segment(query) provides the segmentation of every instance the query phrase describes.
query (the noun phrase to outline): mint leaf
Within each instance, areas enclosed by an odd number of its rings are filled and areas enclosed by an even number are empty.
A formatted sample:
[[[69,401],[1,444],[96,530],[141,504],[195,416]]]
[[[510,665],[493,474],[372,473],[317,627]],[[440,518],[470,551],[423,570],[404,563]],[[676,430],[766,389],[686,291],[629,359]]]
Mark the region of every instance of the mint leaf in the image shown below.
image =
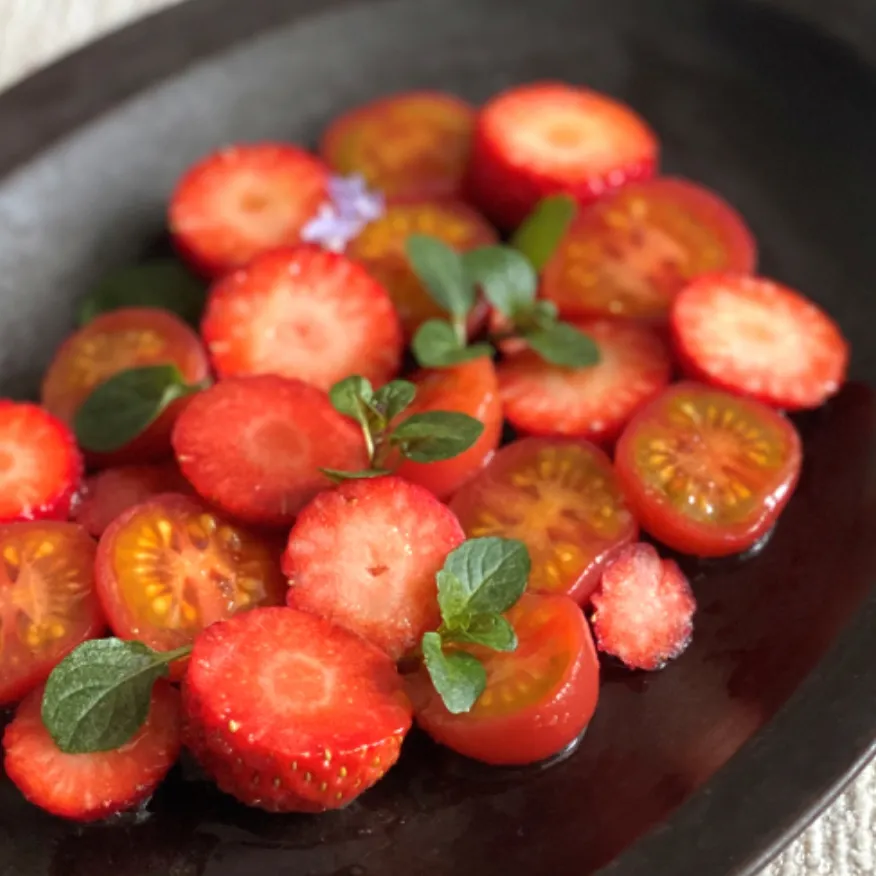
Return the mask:
[[[334,384],[329,391],[329,398],[334,408],[340,413],[357,421],[363,428],[368,426],[367,414],[368,404],[373,396],[373,387],[367,379],[358,375],[353,375]]]
[[[596,365],[600,360],[599,349],[592,338],[567,323],[558,322],[545,328],[537,329],[525,333],[524,338],[532,349],[546,361],[559,366],[571,368],[580,368]]]
[[[434,686],[449,712],[456,714],[468,712],[476,702],[485,689],[487,680],[485,669],[475,657],[462,651],[454,651],[448,654],[443,651],[441,636],[435,632],[426,632],[422,640],[422,648],[425,665]]]
[[[473,306],[475,299],[474,287],[467,277],[459,254],[438,239],[425,235],[415,234],[408,237],[406,243],[406,254],[413,270],[433,299],[442,309],[459,318],[464,318]]]
[[[388,424],[391,421],[409,407],[416,395],[416,387],[413,383],[403,380],[394,380],[384,386],[375,393],[371,402],[372,409],[376,409]]]
[[[511,241],[512,246],[524,254],[536,272],[541,272],[551,257],[574,217],[577,209],[576,202],[570,196],[561,194],[542,199],[517,230]]]
[[[169,663],[191,652],[191,645],[169,652],[156,652],[139,642],[111,638],[88,641],[81,645],[56,666],[46,684],[42,702],[42,719],[53,740],[63,752],[73,754],[112,750],[121,747],[134,736],[146,720],[150,707],[152,687],[157,679],[167,675]]]
[[[188,386],[176,365],[167,364],[128,369],[117,373],[95,388],[78,409],[74,418],[74,430],[79,445],[86,450],[102,453],[116,451],[138,436],[156,420],[170,404],[178,399],[195,392],[201,387]]]
[[[536,272],[525,256],[513,248],[497,245],[472,250],[462,255],[464,268],[472,283],[480,285],[488,301],[505,316],[512,316],[518,310],[530,306],[535,299],[538,282]]]
[[[319,468],[318,470],[336,484],[348,480],[378,478],[392,473],[385,469],[371,469],[355,471],[347,471],[328,468]]]
[[[442,320],[433,319],[422,324],[412,340],[412,351],[420,366],[433,368],[451,366],[475,359],[485,355],[491,356],[496,352],[490,344],[480,343],[467,346],[462,343],[450,323]]]
[[[475,644],[490,648],[499,651],[508,652],[516,649],[518,642],[516,634],[511,624],[500,614],[476,615],[463,629],[447,631],[443,638],[445,642],[450,641]]]
[[[539,328],[548,328],[557,323],[558,309],[554,302],[542,299],[534,302],[528,314],[534,325]]]
[[[413,415],[400,423],[390,437],[390,442],[399,448],[402,454],[412,461],[424,463],[439,461],[455,457],[471,447],[482,434],[484,427],[480,421],[463,413],[443,411],[432,411]]]
[[[206,300],[205,285],[175,260],[165,259],[122,268],[104,277],[80,304],[78,310],[78,321],[80,326],[87,324],[100,314],[125,307],[149,307],[170,311],[195,326],[200,319]]]
[[[438,571],[436,577],[438,588],[438,600],[441,617],[447,627],[464,627],[470,620],[467,610],[470,594],[469,589],[451,572],[444,569]]]
[[[482,614],[497,614],[507,610],[516,603],[525,590],[531,567],[530,558],[526,547],[521,541],[496,537],[468,539],[447,556],[442,570],[449,575],[445,580],[455,579],[465,591],[464,611],[471,616]],[[452,626],[457,615],[445,616],[442,607],[442,618],[445,624]],[[451,603],[458,607],[462,597],[454,592]],[[439,605],[442,605],[441,585],[443,580],[439,578]]]

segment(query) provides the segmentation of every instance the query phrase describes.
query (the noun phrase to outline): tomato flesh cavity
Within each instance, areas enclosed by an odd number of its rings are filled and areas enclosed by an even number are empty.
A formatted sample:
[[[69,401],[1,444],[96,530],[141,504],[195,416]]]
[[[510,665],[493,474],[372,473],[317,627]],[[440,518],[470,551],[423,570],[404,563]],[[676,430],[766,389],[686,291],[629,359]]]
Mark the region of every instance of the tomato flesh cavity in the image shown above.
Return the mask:
[[[495,765],[520,765],[542,761],[562,751],[582,735],[595,710],[598,698],[599,670],[595,647],[585,617],[575,602],[563,596],[525,594],[506,616],[516,631],[519,646],[513,652],[498,652],[472,645],[465,648],[481,660],[487,672],[487,687],[468,713],[450,714],[422,669],[407,681],[418,725],[437,741],[466,756]]]
[[[744,551],[767,533],[790,498],[799,476],[802,450],[799,435],[788,420],[763,404],[693,383],[676,384],[638,413],[624,431],[616,450],[616,469],[629,501],[645,532],[677,551],[703,557],[722,556]]]
[[[635,539],[639,530],[605,453],[585,441],[529,438],[502,448],[487,467],[456,494],[451,505],[468,537],[495,536],[518,539],[526,544],[532,563],[528,590],[537,593],[563,593],[584,604],[598,584],[601,567],[622,547]]]

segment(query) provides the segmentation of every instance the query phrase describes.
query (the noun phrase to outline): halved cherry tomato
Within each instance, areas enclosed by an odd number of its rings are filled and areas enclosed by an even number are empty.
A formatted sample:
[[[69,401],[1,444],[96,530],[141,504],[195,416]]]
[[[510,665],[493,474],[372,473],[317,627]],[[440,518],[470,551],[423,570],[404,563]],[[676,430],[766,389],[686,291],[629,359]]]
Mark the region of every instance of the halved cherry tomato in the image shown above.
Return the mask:
[[[637,523],[626,503],[608,457],[601,450],[584,441],[529,438],[501,448],[487,467],[456,494],[451,504],[468,537],[497,536],[522,540],[529,550],[532,564],[528,590],[538,593],[563,593],[584,604],[598,584],[602,566],[638,535]]]
[[[437,741],[466,756],[492,764],[517,765],[538,762],[560,752],[577,739],[589,723],[598,702],[599,665],[587,622],[577,604],[564,596],[540,596],[527,594],[505,615],[516,631],[518,642],[517,650],[503,653],[475,646],[463,647],[482,661],[487,673],[487,687],[469,712],[455,715],[448,712],[423,669],[408,677],[408,686],[418,725]]]
[[[563,316],[605,315],[664,321],[673,298],[689,280],[712,271],[729,270],[748,273],[755,269],[756,243],[741,217],[729,204],[707,189],[679,179],[659,178],[627,186],[580,214],[554,254],[543,275],[542,295],[556,304]]]
[[[156,650],[170,650],[191,643],[199,632],[211,624],[257,606],[282,604],[287,586],[279,567],[281,545],[221,518],[201,502],[183,495],[163,494],[127,510],[108,527],[98,545],[96,572],[98,594],[114,633],[121,638],[140,640]]]
[[[366,104],[336,119],[324,134],[320,150],[322,158],[336,171],[343,174],[361,174],[371,186],[381,191],[389,198],[445,197],[459,194],[470,151],[475,111],[469,104],[449,94],[423,91],[401,93]]]
[[[99,636],[105,625],[94,585],[94,564],[96,544],[81,526],[68,523],[41,521],[0,526],[0,707],[15,702],[45,680],[52,670],[67,654],[84,641]]]
[[[387,289],[398,312],[407,336],[411,337],[422,323],[431,318],[446,318],[446,314],[433,301],[412,270],[405,251],[406,239],[412,234],[426,234],[436,238],[459,252],[497,242],[496,231],[479,214],[465,204],[452,201],[416,201],[388,205],[384,215],[370,223],[349,245],[346,254],[362,263],[371,275]],[[470,325],[470,332],[478,331],[486,309],[481,307]]]
[[[502,429],[502,411],[495,368],[490,357],[483,357],[454,367],[421,371],[412,378],[417,387],[417,396],[412,406],[405,412],[405,416],[432,411],[447,411],[463,413],[480,421],[484,426],[484,431],[472,447],[455,457],[446,460],[426,464],[405,460],[398,469],[397,475],[428,489],[441,499],[447,499],[489,462],[499,445]]]
[[[792,494],[799,475],[802,451],[799,435],[790,420],[758,402],[692,383],[676,384],[639,412],[628,425],[616,447],[616,469],[629,501],[645,530],[658,540],[683,553],[704,557],[723,556],[746,550],[769,531]]]
[[[204,380],[210,374],[207,356],[197,335],[181,320],[169,312],[152,308],[124,308],[101,315],[68,338],[57,352],[45,375],[42,386],[42,404],[62,421],[72,425],[77,409],[96,387],[122,370],[157,364],[175,364],[187,382],[193,384]],[[119,452],[109,455],[92,455],[89,461],[105,465],[156,458],[170,453],[170,432],[175,419],[186,401],[181,400],[170,406],[147,430]]]

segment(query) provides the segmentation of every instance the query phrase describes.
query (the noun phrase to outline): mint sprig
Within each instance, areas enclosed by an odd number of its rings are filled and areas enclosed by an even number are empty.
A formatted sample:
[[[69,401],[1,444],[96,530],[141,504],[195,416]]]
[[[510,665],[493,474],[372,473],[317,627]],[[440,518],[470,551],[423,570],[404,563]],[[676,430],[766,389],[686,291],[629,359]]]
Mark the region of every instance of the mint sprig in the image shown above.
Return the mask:
[[[369,468],[358,471],[344,471],[324,468],[319,470],[335,482],[352,479],[377,477],[391,473],[402,457],[422,464],[453,458],[473,446],[483,432],[483,424],[478,420],[460,412],[432,411],[415,414],[399,419],[415,400],[416,385],[404,380],[393,380],[375,392],[369,380],[355,374],[335,384],[328,394],[336,410],[356,421],[362,430],[369,459]]]
[[[511,239],[511,246],[522,253],[537,272],[542,271],[550,259],[575,216],[577,208],[575,200],[567,195],[561,194],[543,198],[519,227]]]
[[[157,652],[139,642],[110,638],[87,641],[78,647],[54,668],[46,684],[42,701],[41,713],[45,727],[62,752],[74,754],[113,750],[122,746],[136,735],[148,716],[153,685],[160,678],[167,676],[171,662],[190,654],[191,645],[167,652]]]
[[[449,554],[442,569],[437,575],[438,599],[442,622],[438,630],[424,634],[421,645],[425,667],[436,690],[451,714],[469,712],[486,687],[486,673],[479,659],[457,646],[473,644],[499,651],[514,651],[517,646],[517,635],[503,614],[516,603],[525,590],[531,567],[529,554],[524,544],[518,540],[489,537],[468,540]]]
[[[73,425],[78,444],[85,450],[104,453],[115,451],[123,447],[143,432],[175,401],[205,388],[206,384],[191,385],[187,383],[177,366],[172,364],[162,364],[129,369],[117,373],[96,387],[80,406],[75,415]]]

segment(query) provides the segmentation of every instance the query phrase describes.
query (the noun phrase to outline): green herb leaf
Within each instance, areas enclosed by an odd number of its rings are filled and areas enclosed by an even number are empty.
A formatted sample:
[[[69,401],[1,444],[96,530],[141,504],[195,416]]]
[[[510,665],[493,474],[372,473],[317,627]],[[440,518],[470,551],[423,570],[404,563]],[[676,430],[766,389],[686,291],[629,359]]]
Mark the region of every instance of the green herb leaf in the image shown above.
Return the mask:
[[[500,614],[475,615],[464,629],[450,631],[443,637],[445,641],[478,644],[499,651],[508,652],[516,649],[518,642],[516,634],[511,624]]]
[[[403,380],[394,380],[380,388],[374,395],[371,404],[372,408],[377,410],[387,423],[391,421],[409,407],[416,395],[416,387],[413,383]]]
[[[171,363],[130,369],[117,373],[95,388],[78,409],[74,419],[74,429],[78,443],[86,450],[102,453],[116,451],[134,439],[153,423],[173,401],[198,391],[199,387],[188,385],[177,367]]]
[[[464,270],[462,260],[458,253],[436,238],[425,235],[415,234],[408,237],[406,243],[406,253],[412,268],[433,299],[441,308],[457,317],[464,318],[475,302],[475,291]]]
[[[439,593],[439,604],[442,609],[442,620],[449,626],[453,626],[455,618],[461,614],[458,607],[462,604],[462,593],[457,591],[457,582],[465,592],[464,612],[471,616],[483,614],[498,614],[507,610],[516,603],[525,590],[531,567],[530,557],[526,547],[521,541],[496,537],[468,539],[447,556],[443,569],[447,577],[438,579]],[[454,589],[453,596],[442,603],[441,586],[448,581]],[[454,615],[445,615],[444,607],[447,603],[454,605]]]
[[[340,483],[347,480],[378,478],[392,473],[385,469],[371,469],[355,471],[348,471],[326,468],[320,468],[319,471],[335,483]]]
[[[198,323],[206,300],[205,285],[175,260],[165,259],[123,268],[105,276],[80,304],[78,310],[78,323],[83,326],[102,313],[126,307],[150,307],[170,311],[193,325]]]
[[[552,326],[557,322],[558,310],[554,302],[542,299],[534,302],[529,312],[529,316],[535,326],[539,328],[548,328]]]
[[[62,752],[73,754],[112,750],[124,745],[136,734],[148,716],[153,684],[159,678],[168,675],[168,664],[192,651],[190,646],[168,652],[156,652],[139,642],[112,638],[87,641],[78,647],[53,670],[46,684],[42,702],[43,723]]]
[[[524,337],[530,347],[546,361],[559,366],[571,368],[581,368],[595,365],[601,360],[598,347],[593,339],[569,324],[560,322],[542,329],[538,329],[525,333]]]
[[[471,619],[468,610],[470,594],[469,589],[451,572],[443,569],[438,571],[436,577],[438,588],[438,600],[441,616],[446,627],[453,629],[466,627]]]
[[[424,463],[439,461],[455,457],[471,447],[482,434],[484,427],[480,421],[463,413],[443,411],[431,411],[411,416],[401,422],[390,437],[391,443],[399,448],[404,456],[412,461]]]
[[[517,230],[511,241],[512,245],[526,256],[536,272],[541,272],[551,257],[574,217],[576,210],[576,201],[567,195],[556,195],[544,199],[538,203],[532,213],[528,216]]]
[[[425,664],[433,684],[448,710],[453,714],[468,713],[486,687],[486,671],[480,662],[473,656],[462,651],[444,652],[440,634],[433,632],[426,632],[422,640],[422,648]]]
[[[364,427],[368,427],[367,409],[373,397],[373,388],[369,380],[359,375],[353,375],[334,384],[329,391],[329,397],[333,406],[338,412],[355,420]]]
[[[536,272],[525,256],[511,247],[497,245],[471,250],[462,256],[464,268],[472,283],[480,285],[488,301],[502,313],[507,316],[512,316],[516,311],[530,306],[535,299],[538,282]]]
[[[485,356],[491,356],[496,352],[490,344],[482,343],[465,346],[460,342],[452,326],[444,320],[432,319],[420,326],[412,341],[412,351],[420,366],[433,368],[448,367]]]

